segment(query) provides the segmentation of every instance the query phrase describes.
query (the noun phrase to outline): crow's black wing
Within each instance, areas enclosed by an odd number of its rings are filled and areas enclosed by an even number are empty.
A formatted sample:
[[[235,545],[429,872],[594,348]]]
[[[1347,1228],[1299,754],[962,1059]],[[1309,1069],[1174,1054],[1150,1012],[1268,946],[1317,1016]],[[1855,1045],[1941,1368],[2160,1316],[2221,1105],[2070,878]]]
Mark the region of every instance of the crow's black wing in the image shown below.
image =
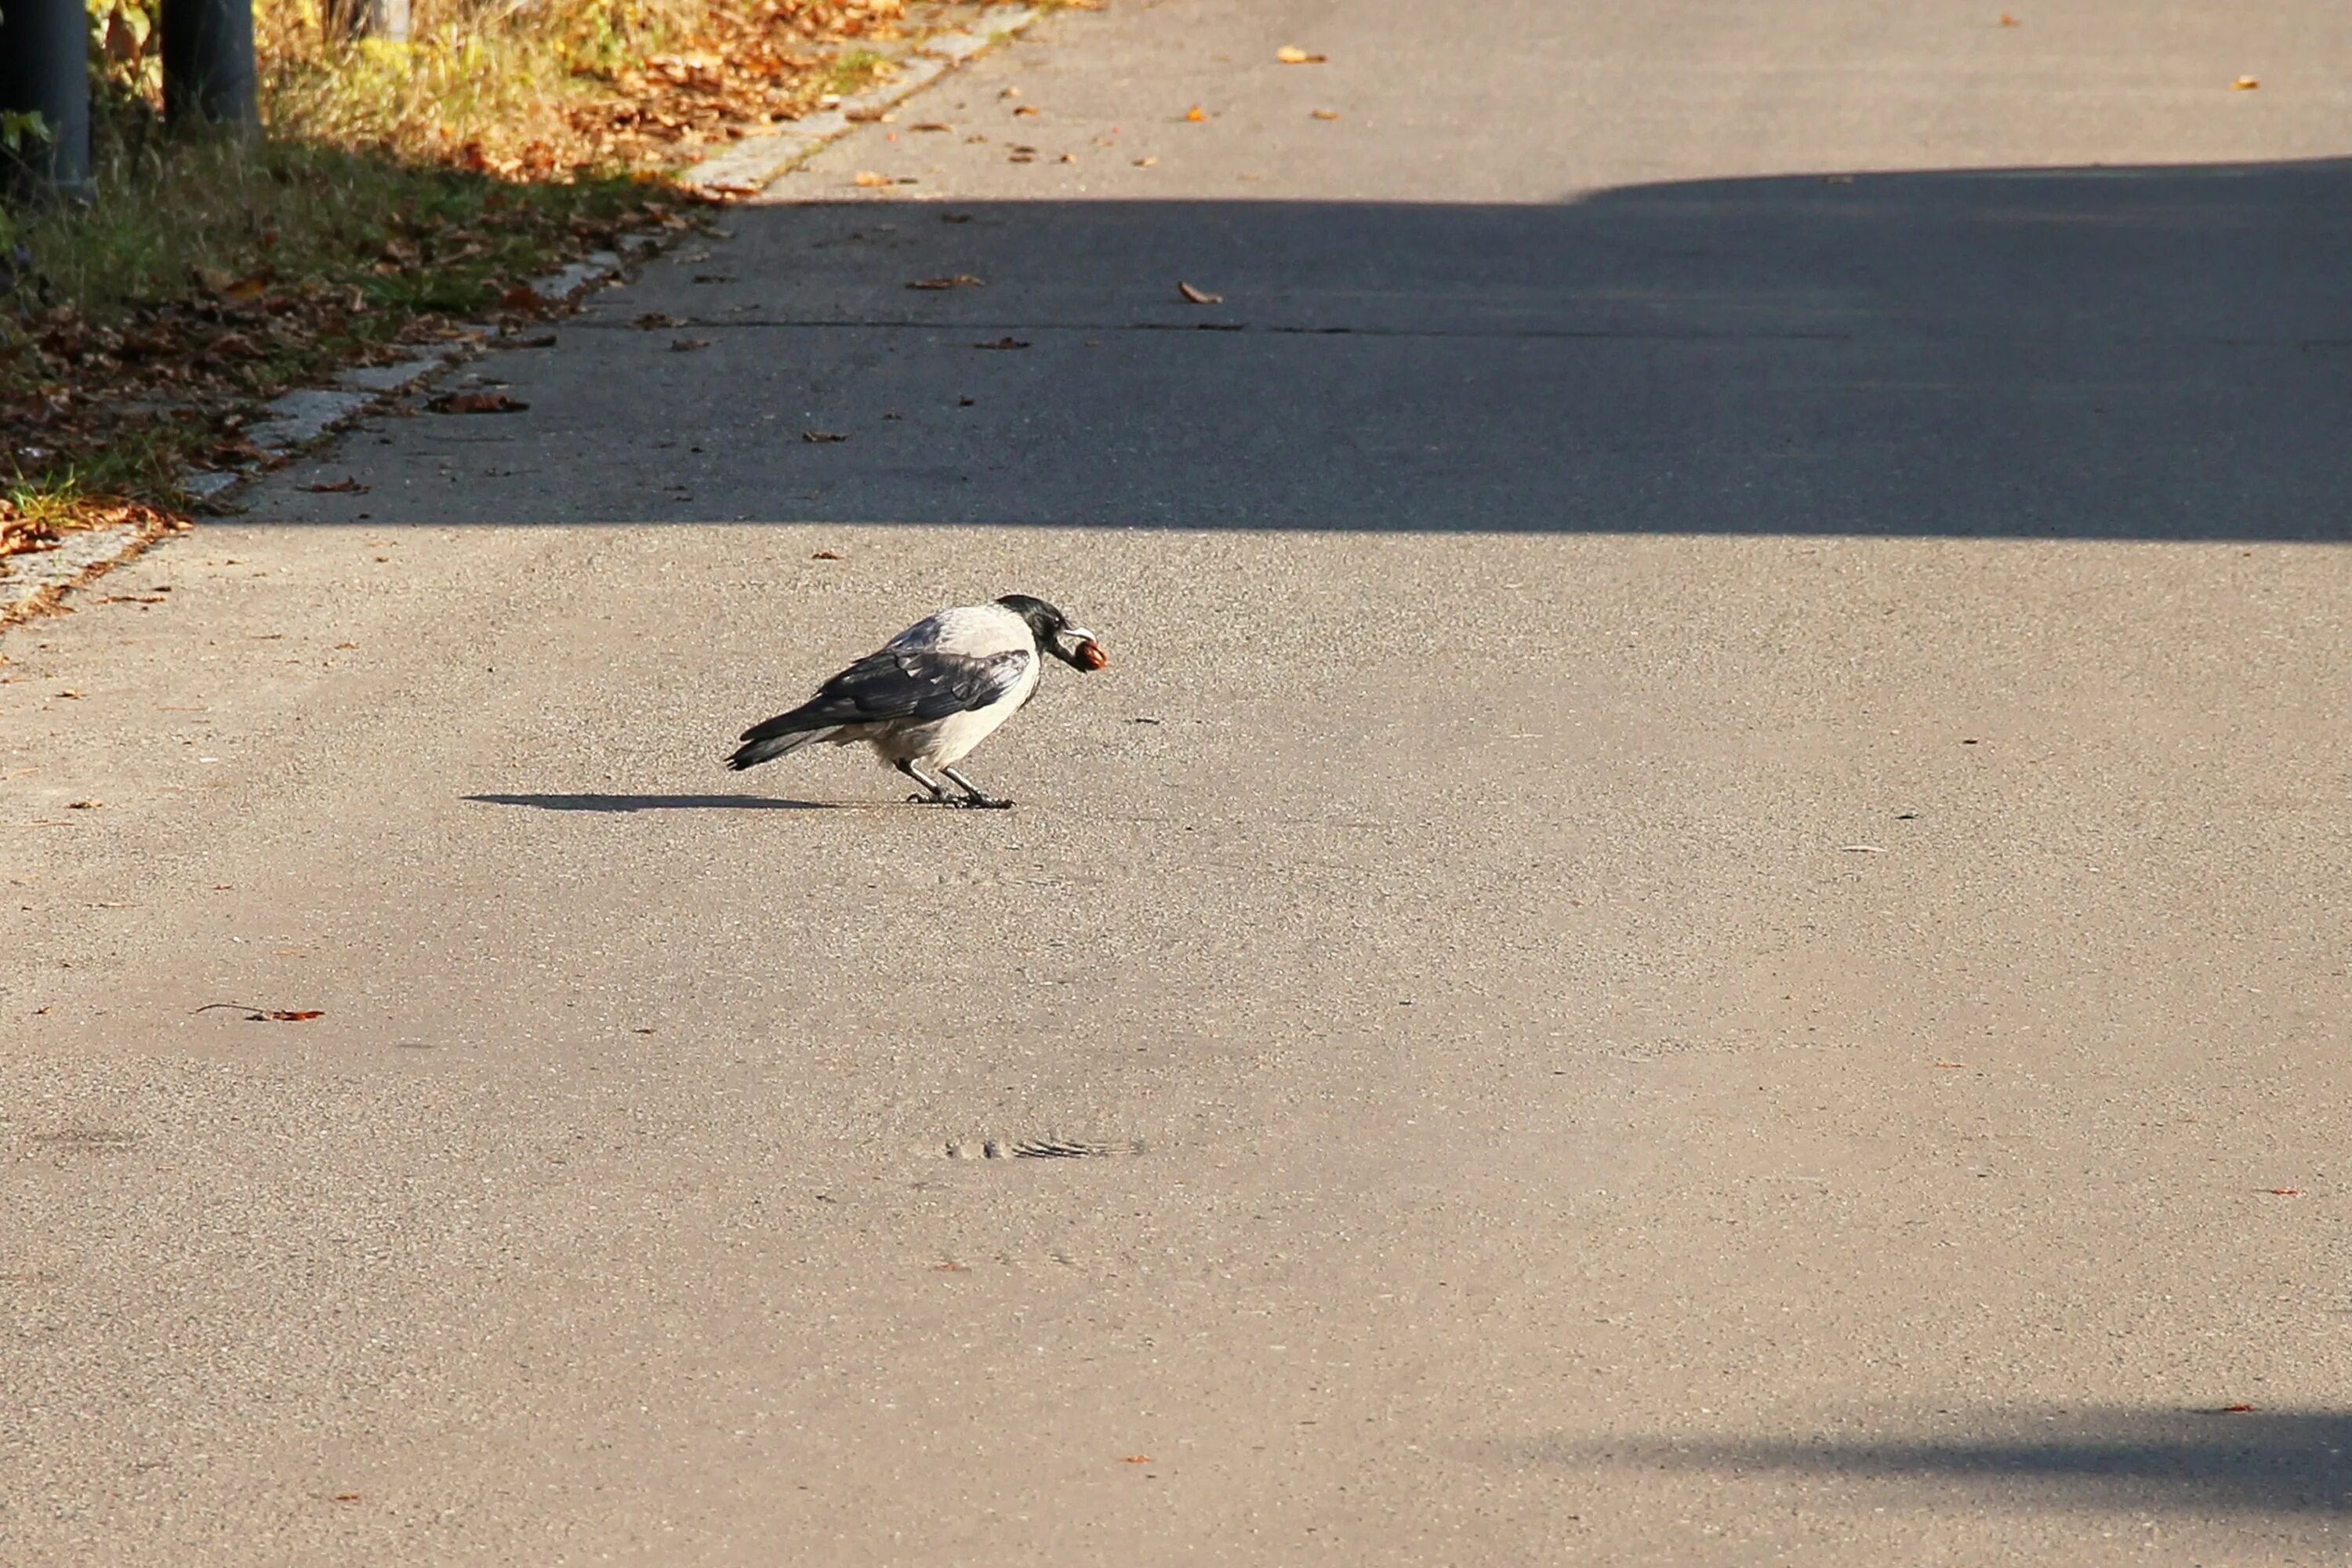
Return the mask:
[[[745,731],[742,741],[757,742],[807,730],[903,720],[924,721],[983,708],[1004,698],[1017,686],[1037,656],[1029,649],[1013,649],[983,658],[959,654],[930,647],[887,647],[864,658],[827,680],[809,702]]]

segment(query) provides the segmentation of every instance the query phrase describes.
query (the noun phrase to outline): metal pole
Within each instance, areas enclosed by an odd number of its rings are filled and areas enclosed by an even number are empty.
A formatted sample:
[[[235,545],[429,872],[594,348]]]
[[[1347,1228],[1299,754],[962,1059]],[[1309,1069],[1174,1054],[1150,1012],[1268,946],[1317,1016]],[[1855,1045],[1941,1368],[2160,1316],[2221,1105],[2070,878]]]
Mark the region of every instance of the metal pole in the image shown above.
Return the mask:
[[[248,129],[258,125],[251,0],[164,0],[162,8],[162,45],[166,121],[174,126],[210,124]]]
[[[10,186],[26,194],[50,193],[85,199],[91,194],[89,101],[88,76],[89,21],[83,0],[0,0],[0,111],[14,115],[38,114],[47,132],[46,137],[19,123],[15,153],[0,152]]]

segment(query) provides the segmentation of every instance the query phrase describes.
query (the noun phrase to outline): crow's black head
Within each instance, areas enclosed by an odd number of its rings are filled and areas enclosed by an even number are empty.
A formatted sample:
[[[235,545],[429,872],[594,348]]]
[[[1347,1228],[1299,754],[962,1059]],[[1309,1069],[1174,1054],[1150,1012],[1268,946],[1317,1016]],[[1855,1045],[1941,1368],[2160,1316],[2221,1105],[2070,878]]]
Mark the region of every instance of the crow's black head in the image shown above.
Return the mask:
[[[1050,654],[1078,669],[1090,672],[1106,667],[1109,660],[1092,632],[1073,623],[1056,605],[1029,595],[1016,594],[1001,596],[995,603],[1022,616],[1031,627],[1040,652]]]

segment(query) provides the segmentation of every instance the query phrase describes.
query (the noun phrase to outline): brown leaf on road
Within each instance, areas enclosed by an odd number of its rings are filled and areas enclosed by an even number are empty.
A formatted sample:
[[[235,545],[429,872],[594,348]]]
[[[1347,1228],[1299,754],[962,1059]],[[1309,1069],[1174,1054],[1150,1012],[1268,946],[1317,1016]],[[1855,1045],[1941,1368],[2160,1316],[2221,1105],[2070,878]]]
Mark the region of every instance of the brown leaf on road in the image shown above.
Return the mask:
[[[2271,1195],[2302,1195],[2302,1189],[2291,1187],[2273,1187],[2266,1190]]]
[[[446,393],[429,400],[425,406],[432,412],[449,415],[501,414],[526,411],[530,405],[501,392],[490,391]]]
[[[2235,78],[2231,84],[2231,90],[2251,90],[2258,89],[2261,84],[2257,78],[2242,75]]]
[[[1319,53],[1311,53],[1295,46],[1284,46],[1276,50],[1276,58],[1279,62],[1288,65],[1327,62],[1328,56]]]
[[[1181,297],[1189,302],[1196,304],[1215,304],[1223,302],[1223,295],[1202,289],[1187,282],[1180,281],[1177,287]]]
[[[1340,112],[1335,110],[1320,108],[1310,110],[1310,117],[1319,121],[1338,121],[1340,117]]]
[[[1013,111],[1014,116],[1040,116],[1043,111],[1032,105],[1023,104],[1015,107]]]
[[[1029,342],[1017,340],[1008,335],[993,342],[977,342],[972,345],[975,349],[989,350],[1022,350],[1032,346]]]
[[[846,441],[848,437],[842,434],[819,430],[803,430],[802,438],[804,443],[817,444],[838,443]]]
[[[655,311],[643,314],[633,320],[630,324],[634,329],[646,331],[682,327],[688,324],[685,320],[662,312]]]
[[[944,290],[961,287],[984,287],[983,279],[974,275],[966,274],[939,276],[909,281],[906,286],[908,289],[922,290]]]
[[[323,1009],[284,1010],[257,1008],[250,1005],[233,1002],[223,1002],[203,1005],[194,1011],[198,1015],[206,1011],[224,1009],[237,1011],[247,1015],[247,1021],[270,1021],[293,1022],[312,1020],[323,1016]]]
[[[367,493],[370,488],[361,483],[353,476],[347,476],[341,479],[330,482],[325,481],[316,482],[301,487],[305,490],[311,493]]]
[[[953,128],[950,123],[936,121],[926,121],[914,124],[909,128],[912,132],[950,132]]]
[[[831,550],[820,550],[813,552],[811,559],[824,561],[841,561],[846,558],[842,552]]]
[[[1148,168],[1156,165],[1159,161],[1158,155],[1148,155],[1132,160],[1134,166],[1140,168]]]
[[[889,185],[895,183],[892,177],[874,171],[858,171],[854,175],[853,184],[861,187],[877,187]]]
[[[499,307],[511,311],[535,315],[544,312],[547,305],[545,299],[529,286],[518,284],[504,290],[499,297]]]
[[[68,803],[68,810],[90,810],[103,807],[104,802],[95,799],[84,799]]]
[[[1150,1462],[1150,1456],[1139,1453],[1124,1457],[1122,1462],[1131,1464],[1141,1464]]]
[[[713,340],[706,339],[680,337],[672,340],[668,346],[670,351],[676,353],[690,352],[710,346]]]

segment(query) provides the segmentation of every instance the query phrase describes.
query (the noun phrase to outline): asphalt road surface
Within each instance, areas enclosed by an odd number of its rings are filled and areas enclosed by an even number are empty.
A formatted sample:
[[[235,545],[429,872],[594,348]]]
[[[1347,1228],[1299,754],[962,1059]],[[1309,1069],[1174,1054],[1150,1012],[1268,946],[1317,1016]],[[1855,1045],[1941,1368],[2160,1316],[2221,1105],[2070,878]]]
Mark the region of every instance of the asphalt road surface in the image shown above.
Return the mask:
[[[841,142],[532,348],[478,361],[529,413],[375,420],[0,646],[0,1562],[79,1563],[2333,1563],[2352,1552],[2352,34],[2334,4],[1922,5],[1116,2],[1048,20]],[[724,773],[733,735],[924,611],[1015,589],[1056,599],[1104,636],[1109,671],[1063,671],[969,769],[1015,812],[934,812],[846,752]]]

